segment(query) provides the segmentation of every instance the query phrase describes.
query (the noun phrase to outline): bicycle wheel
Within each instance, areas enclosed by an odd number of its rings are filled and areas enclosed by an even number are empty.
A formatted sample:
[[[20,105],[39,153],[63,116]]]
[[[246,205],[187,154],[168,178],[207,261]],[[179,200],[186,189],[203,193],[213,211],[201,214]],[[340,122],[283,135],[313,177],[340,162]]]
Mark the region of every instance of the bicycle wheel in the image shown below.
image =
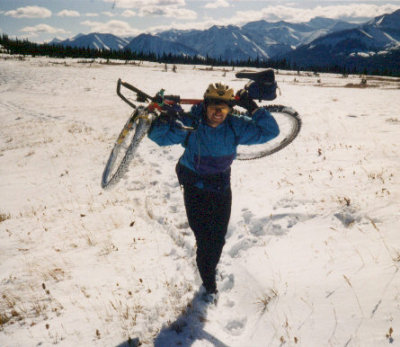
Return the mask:
[[[280,134],[272,140],[264,144],[248,146],[238,146],[237,160],[251,160],[261,158],[277,152],[281,150],[292,142],[296,138],[300,131],[302,123],[300,118],[297,112],[291,108],[281,105],[270,105],[263,107],[273,115],[279,126]]]
[[[103,172],[101,184],[102,188],[109,188],[115,185],[127,173],[129,165],[141,141],[147,133],[153,119],[153,115],[147,112],[147,110],[142,107],[138,107],[129,118],[116,141],[109,157]]]

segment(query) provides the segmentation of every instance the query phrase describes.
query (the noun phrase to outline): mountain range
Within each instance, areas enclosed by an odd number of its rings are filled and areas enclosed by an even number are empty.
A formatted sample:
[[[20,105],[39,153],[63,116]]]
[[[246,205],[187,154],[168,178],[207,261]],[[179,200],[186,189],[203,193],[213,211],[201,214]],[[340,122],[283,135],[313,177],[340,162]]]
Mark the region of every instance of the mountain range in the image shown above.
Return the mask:
[[[302,66],[311,65],[323,66],[335,64],[341,64],[347,61],[353,61],[358,58],[366,60],[370,59],[375,61],[378,55],[381,61],[383,57],[397,54],[397,50],[400,50],[400,9],[391,14],[379,16],[363,24],[353,28],[330,33],[319,37],[311,42],[302,45],[284,55],[288,60]]]
[[[387,54],[391,56],[397,56],[397,51],[400,47],[400,9],[392,13],[379,16],[363,24],[357,24],[326,18],[318,17],[304,23],[270,22],[263,20],[248,23],[242,26],[213,26],[205,30],[170,30],[161,32],[157,34],[141,34],[136,37],[130,38],[117,37],[111,34],[93,33],[86,35],[81,34],[71,39],[60,41],[53,40],[51,43],[67,46],[112,50],[129,50],[133,52],[152,53],[160,56],[165,54],[219,58],[226,61],[284,59],[301,66],[323,66],[361,59],[367,60],[379,54],[381,59]]]

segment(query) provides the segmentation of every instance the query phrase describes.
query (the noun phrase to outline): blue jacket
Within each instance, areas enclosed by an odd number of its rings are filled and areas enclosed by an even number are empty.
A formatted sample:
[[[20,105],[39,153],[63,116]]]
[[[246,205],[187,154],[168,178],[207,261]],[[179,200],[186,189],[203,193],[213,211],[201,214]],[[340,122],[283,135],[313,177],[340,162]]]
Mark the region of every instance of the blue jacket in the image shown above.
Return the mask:
[[[279,128],[275,120],[269,112],[263,108],[259,108],[252,117],[233,115],[229,114],[225,121],[215,128],[208,125],[205,118],[205,112],[203,104],[192,106],[191,113],[192,117],[183,116],[182,122],[186,125],[193,125],[195,118],[199,124],[197,131],[190,133],[181,129],[175,122],[162,122],[159,118],[154,121],[148,135],[151,140],[162,146],[181,144],[185,150],[178,164],[177,171],[181,184],[191,184],[203,189],[213,191],[222,191],[230,187],[230,167],[236,156],[238,145],[249,145],[265,143],[279,135]]]

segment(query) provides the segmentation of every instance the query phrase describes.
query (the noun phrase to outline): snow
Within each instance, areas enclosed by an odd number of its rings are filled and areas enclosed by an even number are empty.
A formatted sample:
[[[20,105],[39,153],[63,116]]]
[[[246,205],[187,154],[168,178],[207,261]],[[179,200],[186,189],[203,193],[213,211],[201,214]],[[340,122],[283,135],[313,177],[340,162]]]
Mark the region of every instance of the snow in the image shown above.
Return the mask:
[[[369,58],[371,55],[370,53],[362,52],[357,52],[357,55],[364,58]],[[373,55],[375,54],[371,54]]]
[[[382,16],[376,23],[377,27],[378,25],[379,27],[385,18],[385,16]]]
[[[261,56],[268,58],[268,53],[263,50],[259,45],[255,44],[254,44],[257,49],[258,50],[254,50],[259,52],[263,55]]]
[[[345,88],[360,83],[360,77],[325,74],[318,76],[280,71],[277,78],[282,94],[273,102],[294,107],[302,117],[304,127],[295,142],[277,154],[258,160],[234,163],[232,176],[233,208],[227,239],[219,267],[218,284],[220,295],[217,305],[205,305],[199,298],[200,281],[195,265],[195,242],[186,220],[182,196],[173,168],[183,149],[179,146],[160,148],[147,139],[143,141],[127,175],[114,189],[105,191],[100,188],[100,177],[114,142],[131,110],[115,94],[117,78],[122,78],[152,94],[164,87],[168,93],[199,99],[209,83],[222,81],[239,90],[246,82],[217,67],[211,70],[178,65],[177,73],[164,69],[164,64],[147,63],[137,64],[84,64],[81,60],[37,58],[18,59],[2,54],[0,68],[0,114],[2,126],[0,132],[0,238],[0,346],[49,346],[114,346],[140,343],[144,346],[399,346],[400,304],[400,211],[399,80],[389,78],[369,79],[365,88]]]
[[[94,35],[96,40],[99,41],[100,45],[100,48],[103,49],[110,50],[110,49],[101,39],[98,35]],[[95,41],[94,43],[96,46],[97,48],[97,45]]]
[[[389,34],[385,32],[383,32],[384,36],[385,36],[391,41],[395,44],[399,44],[399,41],[394,38]]]
[[[241,37],[246,41],[248,42],[252,42],[251,41],[246,35],[242,34],[241,33]]]
[[[385,50],[381,51],[379,51],[375,54],[380,55],[385,55],[389,53],[389,51]]]
[[[366,31],[359,28],[358,31],[364,35],[371,39],[373,39],[373,36],[366,32]]]

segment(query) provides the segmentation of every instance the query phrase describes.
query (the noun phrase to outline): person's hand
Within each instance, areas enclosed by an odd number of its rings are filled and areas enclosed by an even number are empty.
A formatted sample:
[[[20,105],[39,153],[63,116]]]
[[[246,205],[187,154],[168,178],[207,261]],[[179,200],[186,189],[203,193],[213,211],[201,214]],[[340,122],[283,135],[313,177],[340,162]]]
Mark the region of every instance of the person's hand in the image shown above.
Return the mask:
[[[165,122],[169,122],[173,121],[183,115],[184,111],[180,105],[175,103],[175,104],[170,105],[166,104],[163,105],[162,108],[160,116],[160,120]]]
[[[251,115],[258,107],[258,106],[255,102],[249,95],[248,91],[244,89],[240,89],[236,94],[236,104],[239,106],[245,108]]]

